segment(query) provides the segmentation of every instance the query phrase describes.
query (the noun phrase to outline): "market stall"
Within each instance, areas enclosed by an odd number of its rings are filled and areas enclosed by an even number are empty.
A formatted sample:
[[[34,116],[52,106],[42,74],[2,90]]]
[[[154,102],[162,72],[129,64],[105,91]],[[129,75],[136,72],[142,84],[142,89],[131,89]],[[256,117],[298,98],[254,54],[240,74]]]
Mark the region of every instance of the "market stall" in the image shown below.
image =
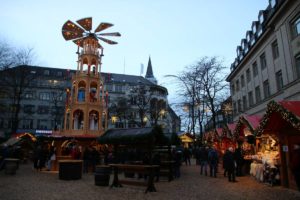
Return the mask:
[[[253,162],[252,155],[255,155],[255,130],[259,125],[260,121],[262,117],[257,115],[253,115],[249,116],[245,115],[240,117],[237,123],[236,127],[234,131],[234,138],[236,146],[236,151],[242,151],[238,154],[241,154],[242,158],[240,160],[241,164],[241,171],[240,173],[241,175],[250,173],[250,164]]]
[[[230,147],[235,147],[234,139],[233,136],[234,130],[236,126],[236,124],[234,123],[232,124],[225,124],[225,125],[222,130],[222,134],[221,139],[220,146],[222,154],[224,154],[226,150]]]
[[[297,169],[293,168],[295,160],[299,159],[299,148],[295,148],[300,146],[300,101],[282,101],[278,102],[272,101],[268,103],[266,112],[256,132],[257,139],[256,143],[257,153],[255,156],[263,165],[263,176],[261,176],[261,181],[274,181],[272,178],[277,182],[286,187],[297,189],[297,185],[295,179],[297,175],[295,177],[296,172],[300,171],[299,164]],[[272,171],[277,168],[280,174]]]

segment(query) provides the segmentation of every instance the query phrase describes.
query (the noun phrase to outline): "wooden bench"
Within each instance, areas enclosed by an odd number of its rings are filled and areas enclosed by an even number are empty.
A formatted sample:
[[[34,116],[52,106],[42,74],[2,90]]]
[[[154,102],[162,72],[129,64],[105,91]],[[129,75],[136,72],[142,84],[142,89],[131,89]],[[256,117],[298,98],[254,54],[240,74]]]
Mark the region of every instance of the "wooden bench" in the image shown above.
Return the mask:
[[[157,165],[147,165],[117,164],[111,164],[109,165],[113,168],[114,174],[113,183],[112,181],[111,187],[122,187],[122,184],[128,185],[141,186],[147,187],[146,188],[145,193],[150,192],[156,192],[156,189],[154,185],[154,176],[155,170],[156,170],[160,167]],[[126,179],[120,180],[118,176],[119,172],[119,171],[135,173],[143,174],[148,176],[148,177],[147,181],[142,181],[134,179]]]

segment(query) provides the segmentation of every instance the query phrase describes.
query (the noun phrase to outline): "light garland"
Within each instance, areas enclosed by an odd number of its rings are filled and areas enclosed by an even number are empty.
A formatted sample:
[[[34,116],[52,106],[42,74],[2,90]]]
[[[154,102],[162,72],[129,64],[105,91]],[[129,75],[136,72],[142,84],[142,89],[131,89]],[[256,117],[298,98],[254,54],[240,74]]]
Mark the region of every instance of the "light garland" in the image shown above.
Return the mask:
[[[263,131],[270,119],[271,115],[275,112],[279,113],[282,118],[283,119],[288,122],[296,129],[300,131],[300,120],[291,112],[286,109],[281,105],[278,103],[274,101],[270,101],[267,106],[266,114],[264,116],[259,126],[256,131],[256,136],[259,135],[261,135]]]

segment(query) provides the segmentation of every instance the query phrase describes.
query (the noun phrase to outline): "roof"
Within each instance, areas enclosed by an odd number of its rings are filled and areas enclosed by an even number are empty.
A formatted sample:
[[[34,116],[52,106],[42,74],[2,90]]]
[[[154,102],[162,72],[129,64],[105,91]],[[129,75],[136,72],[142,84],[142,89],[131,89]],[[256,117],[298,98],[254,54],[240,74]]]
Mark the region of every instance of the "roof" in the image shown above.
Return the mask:
[[[231,123],[233,124],[227,124],[227,128],[228,126],[229,132],[230,130],[232,135],[233,134],[236,127],[236,123]]]
[[[106,131],[103,135],[98,138],[99,143],[104,144],[122,144],[126,145],[133,144],[151,144],[152,142],[165,141],[168,139],[168,136],[164,135],[161,130],[161,129],[149,127],[145,127],[147,128],[139,128],[119,129],[110,129]],[[160,132],[162,134],[162,138],[160,134]]]
[[[237,123],[236,127],[234,131],[234,135],[236,138],[241,135],[243,135],[243,133],[242,131],[246,128],[248,128],[251,133],[254,134],[255,129],[257,129],[259,125],[262,118],[262,116],[258,115],[241,115]]]
[[[266,114],[264,115],[259,127],[258,127],[256,131],[256,135],[260,135],[264,133],[266,131],[279,131],[283,129],[286,129],[286,127],[292,127],[297,130],[300,131],[300,101],[279,101],[281,102],[270,101],[267,106]]]
[[[152,67],[151,59],[149,56],[149,59],[146,73],[145,78],[154,78]]]
[[[289,111],[290,111],[294,114],[299,118],[300,118],[300,101],[281,101],[277,103],[279,103],[279,104]]]

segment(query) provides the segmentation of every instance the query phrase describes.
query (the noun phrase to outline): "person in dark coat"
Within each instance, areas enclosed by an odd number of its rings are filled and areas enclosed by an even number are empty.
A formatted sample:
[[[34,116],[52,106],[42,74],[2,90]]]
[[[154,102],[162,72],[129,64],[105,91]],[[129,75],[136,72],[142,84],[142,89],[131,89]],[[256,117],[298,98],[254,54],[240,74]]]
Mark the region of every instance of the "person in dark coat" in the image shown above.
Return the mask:
[[[240,176],[244,175],[242,173],[242,169],[244,162],[242,151],[241,147],[239,147],[235,150],[234,154],[234,158],[236,162],[236,176]]]
[[[210,169],[210,175],[211,177],[215,177],[216,179],[216,175],[218,166],[218,154],[216,150],[212,147],[211,147],[208,152],[208,161]]]
[[[223,165],[225,170],[227,170],[228,174],[228,181],[231,182],[236,182],[235,177],[235,163],[234,158],[233,149],[231,146],[226,152],[223,157]]]
[[[204,171],[205,176],[207,176],[207,172],[208,160],[208,147],[201,147],[200,153],[199,154],[200,168],[200,172],[201,176],[203,173],[203,169]]]
[[[184,148],[183,154],[185,163],[187,166],[188,164],[191,165],[190,156],[191,158],[191,153],[189,149],[188,148]]]
[[[292,173],[293,173],[295,181],[297,185],[299,192],[300,190],[300,144],[295,144],[293,147],[293,151],[291,155],[290,165]]]

